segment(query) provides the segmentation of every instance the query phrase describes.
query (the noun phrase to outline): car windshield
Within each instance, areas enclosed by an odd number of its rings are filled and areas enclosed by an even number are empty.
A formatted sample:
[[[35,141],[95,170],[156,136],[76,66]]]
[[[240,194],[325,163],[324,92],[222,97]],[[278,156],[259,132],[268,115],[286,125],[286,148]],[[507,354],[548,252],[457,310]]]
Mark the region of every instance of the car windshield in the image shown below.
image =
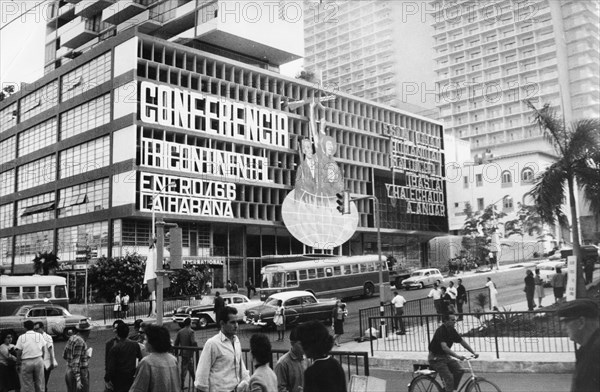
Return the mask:
[[[409,276],[414,277],[418,277],[423,275],[423,272],[414,272]]]
[[[268,305],[276,307],[278,303],[279,299],[272,297],[270,297],[265,301],[265,305]]]
[[[31,308],[29,307],[19,307],[21,308],[17,308],[13,314],[13,315],[18,316],[25,316],[29,310]]]

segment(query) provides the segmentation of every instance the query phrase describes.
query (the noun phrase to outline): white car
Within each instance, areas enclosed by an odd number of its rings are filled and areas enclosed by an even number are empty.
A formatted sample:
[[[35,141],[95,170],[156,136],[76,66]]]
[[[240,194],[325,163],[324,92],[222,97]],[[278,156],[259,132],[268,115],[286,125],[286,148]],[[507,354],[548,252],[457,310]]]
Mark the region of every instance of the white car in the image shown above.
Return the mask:
[[[183,321],[187,318],[191,318],[192,322],[192,327],[197,328],[204,328],[210,324],[216,323],[216,316],[214,312],[214,296],[205,296],[202,300],[200,305],[192,306],[184,306],[177,308],[172,317],[172,321],[179,324],[181,328],[183,325]],[[222,295],[225,305],[237,308],[239,318],[243,317],[245,311],[249,308],[259,305],[261,302],[258,300],[250,300],[246,295],[235,293],[227,293]]]
[[[566,274],[566,265],[564,261],[545,261],[537,264],[535,268],[540,270],[540,276],[543,280],[545,286],[549,286],[552,278],[556,273],[556,268],[561,268],[562,272]]]
[[[443,282],[444,278],[438,269],[429,268],[427,269],[423,269],[417,270],[412,272],[409,278],[405,279],[401,282],[401,286],[407,290],[411,288],[424,288],[425,286],[432,285],[438,281]]]

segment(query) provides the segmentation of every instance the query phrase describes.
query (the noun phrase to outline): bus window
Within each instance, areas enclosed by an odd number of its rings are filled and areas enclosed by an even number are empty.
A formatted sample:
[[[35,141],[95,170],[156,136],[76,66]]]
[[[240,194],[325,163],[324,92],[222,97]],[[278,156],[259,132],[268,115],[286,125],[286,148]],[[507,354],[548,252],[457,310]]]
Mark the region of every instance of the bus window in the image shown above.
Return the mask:
[[[51,286],[39,286],[38,289],[38,298],[52,298],[52,293]]]
[[[351,266],[352,274],[360,273],[359,272],[359,268],[357,264],[352,264]]]
[[[351,266],[349,265],[344,265],[344,275],[350,275],[351,273]]]
[[[287,287],[299,286],[298,285],[297,273],[296,271],[292,271],[287,273]]]
[[[276,288],[280,288],[284,287],[284,283],[283,281],[284,277],[284,273],[282,272],[268,272],[270,273],[265,273],[263,276],[263,287]]]
[[[307,271],[305,270],[299,270],[299,279],[302,280],[307,280]]]
[[[20,291],[19,287],[6,287],[6,298],[7,300],[14,299],[19,299],[20,297]]]
[[[67,298],[66,287],[64,286],[55,286],[55,298]]]
[[[22,296],[23,299],[35,299],[35,287],[23,287],[22,290],[23,291]]]
[[[315,279],[316,277],[316,270],[314,269],[308,269],[308,279]]]
[[[326,277],[330,277],[333,276],[333,269],[330,267],[326,268],[325,269],[325,273]]]
[[[368,263],[367,265],[367,269],[370,273],[371,272],[375,271],[375,267],[373,263]]]
[[[324,278],[325,276],[324,269],[322,268],[317,268],[317,278]]]
[[[367,272],[367,264],[360,264],[360,272]]]
[[[337,266],[333,268],[333,275],[338,276],[340,276],[342,274],[341,269],[341,267],[339,266]]]

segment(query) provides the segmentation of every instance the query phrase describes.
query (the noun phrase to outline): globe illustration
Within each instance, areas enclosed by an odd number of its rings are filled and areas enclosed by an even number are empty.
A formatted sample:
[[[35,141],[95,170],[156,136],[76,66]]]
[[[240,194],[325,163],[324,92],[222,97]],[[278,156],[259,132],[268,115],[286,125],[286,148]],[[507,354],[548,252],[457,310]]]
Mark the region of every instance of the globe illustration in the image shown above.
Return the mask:
[[[341,214],[337,209],[336,197],[323,195],[308,195],[308,197],[299,198],[295,197],[296,190],[292,190],[286,197],[282,205],[282,214],[283,220],[289,232],[297,239],[306,245],[318,249],[330,249],[339,246],[351,238],[358,226],[358,212],[354,203],[350,203],[351,214]]]

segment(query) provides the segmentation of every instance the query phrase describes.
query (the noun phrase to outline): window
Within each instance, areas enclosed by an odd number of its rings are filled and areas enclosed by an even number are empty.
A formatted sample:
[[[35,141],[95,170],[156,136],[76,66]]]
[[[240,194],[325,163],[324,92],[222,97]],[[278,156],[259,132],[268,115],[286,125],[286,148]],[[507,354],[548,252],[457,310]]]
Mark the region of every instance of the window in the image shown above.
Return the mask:
[[[57,140],[57,124],[56,119],[53,118],[18,134],[18,156],[21,157],[45,147],[54,144]]]
[[[303,296],[302,299],[302,303],[303,305],[307,304],[311,304],[316,303],[316,299],[314,297],[310,296]]]
[[[324,269],[322,268],[317,268],[317,278],[324,278],[325,276]]]
[[[54,81],[28,95],[21,100],[21,112],[20,121],[22,122],[54,106],[58,103],[58,83]],[[23,89],[26,91],[30,84]]]
[[[484,198],[478,198],[477,201],[477,207],[478,211],[480,211],[484,210]]]
[[[35,286],[31,287],[23,287],[22,290],[22,295],[23,299],[35,299]]]
[[[13,136],[0,142],[0,165],[10,161],[16,158],[16,150],[15,146],[16,142],[16,138]]]
[[[524,168],[521,174],[521,181],[525,183],[529,183],[533,181],[534,177],[534,173],[532,169],[530,168]]]
[[[352,271],[352,275],[353,274],[359,273],[359,268],[357,264],[352,264],[351,267]]]
[[[17,224],[20,225],[36,223],[53,219],[55,218],[55,200],[54,202],[55,193],[53,192],[48,193],[21,200],[17,202]]]
[[[286,307],[291,306],[300,306],[301,304],[301,298],[293,298],[286,301],[285,305]]]
[[[64,286],[55,286],[55,298],[67,298],[66,289],[66,287]]]
[[[15,256],[14,254],[15,264],[30,264],[32,259],[35,258],[36,253],[48,252],[54,249],[54,234],[53,230],[45,230],[47,231],[42,231],[15,236]]]
[[[63,315],[60,309],[58,308],[46,308],[46,315],[49,317],[59,317]]]
[[[110,156],[109,141],[109,137],[105,136],[76,146],[69,149],[65,150],[60,153],[60,165],[59,172],[60,178],[64,178],[91,171],[108,165]]]
[[[56,180],[56,155],[51,155],[26,164],[18,168],[18,172],[17,179],[18,177],[17,190],[20,191],[31,188],[35,186],[46,184]]]
[[[299,270],[299,279],[302,280],[307,280],[307,271],[305,270]]]
[[[333,269],[331,267],[327,267],[326,269],[325,267],[325,276],[328,277],[332,277],[333,275]]]
[[[512,183],[512,176],[510,172],[508,171],[504,171],[502,174],[502,184],[508,184]]]
[[[13,227],[13,218],[14,210],[13,203],[7,203],[9,204],[1,205],[0,208],[0,229],[4,229],[6,228]]]
[[[463,179],[463,187],[465,188],[469,188],[469,181],[468,176],[464,176]]]
[[[110,95],[107,94],[78,106],[60,115],[60,140],[64,140],[73,136],[98,127],[110,121]]]
[[[316,274],[316,269],[312,268],[314,269],[310,269],[306,270],[308,271],[308,279],[315,279],[317,275]]]
[[[106,209],[108,208],[109,188],[109,181],[107,177],[96,181],[86,183],[59,190],[58,213],[58,217],[63,217],[76,215]]]
[[[335,266],[333,269],[333,274],[334,276],[338,276],[342,275],[341,267],[339,266]]]
[[[503,199],[503,209],[508,210],[514,209],[513,208],[513,200],[511,197],[507,197]]]
[[[367,264],[360,264],[360,271],[361,273],[366,272],[367,272]]]
[[[287,278],[286,276],[287,282],[287,286],[297,286],[298,284],[297,272],[296,271],[292,271],[287,273]]]
[[[0,173],[0,197],[5,196],[14,192],[15,180],[15,170],[13,169]]]
[[[481,187],[483,185],[482,174],[476,174],[476,185],[477,187]]]
[[[110,51],[82,65],[62,77],[62,90],[61,101],[65,101],[74,97],[84,92],[100,85],[110,79],[111,73],[111,60]]]
[[[9,299],[19,299],[20,297],[20,288],[18,287],[6,287],[6,298]]]

